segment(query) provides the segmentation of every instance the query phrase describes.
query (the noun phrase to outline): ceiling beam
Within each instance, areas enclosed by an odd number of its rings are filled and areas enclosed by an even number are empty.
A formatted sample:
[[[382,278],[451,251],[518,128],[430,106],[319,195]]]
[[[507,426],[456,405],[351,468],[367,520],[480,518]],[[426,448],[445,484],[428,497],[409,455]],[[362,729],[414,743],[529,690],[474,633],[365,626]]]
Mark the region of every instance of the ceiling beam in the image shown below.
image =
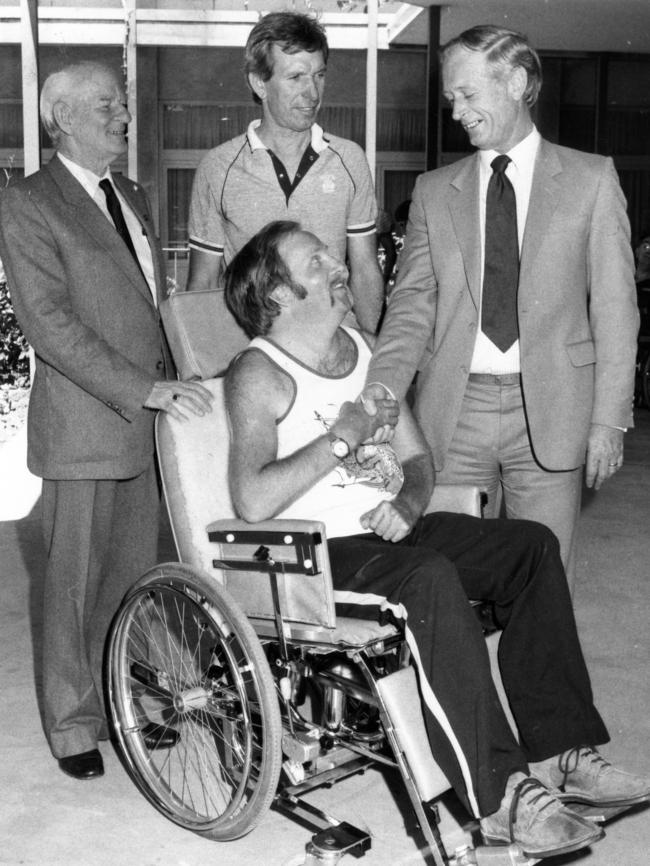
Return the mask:
[[[243,47],[251,29],[259,19],[259,13],[250,11],[222,11],[151,9],[136,9],[130,13],[121,7],[67,7],[41,6],[38,10],[39,39],[41,44],[110,45],[122,45],[124,41],[125,20],[129,19],[135,22],[135,41],[142,46],[220,46]],[[325,13],[319,18],[326,29],[330,48],[366,50],[366,34],[369,24],[369,14],[351,13]],[[2,43],[21,43],[21,7],[0,6],[0,30]],[[391,14],[377,14],[377,49],[387,49],[389,44],[388,29],[393,17]]]

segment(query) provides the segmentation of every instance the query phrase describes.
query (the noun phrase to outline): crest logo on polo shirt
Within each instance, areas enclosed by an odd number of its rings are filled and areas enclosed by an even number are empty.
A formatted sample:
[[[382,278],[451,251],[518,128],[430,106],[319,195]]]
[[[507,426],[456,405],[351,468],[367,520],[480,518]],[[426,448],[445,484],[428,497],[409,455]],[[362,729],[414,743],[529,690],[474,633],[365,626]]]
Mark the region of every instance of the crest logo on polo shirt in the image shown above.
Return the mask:
[[[334,176],[330,174],[323,175],[322,184],[322,192],[326,194],[330,194],[335,192],[335,181]]]

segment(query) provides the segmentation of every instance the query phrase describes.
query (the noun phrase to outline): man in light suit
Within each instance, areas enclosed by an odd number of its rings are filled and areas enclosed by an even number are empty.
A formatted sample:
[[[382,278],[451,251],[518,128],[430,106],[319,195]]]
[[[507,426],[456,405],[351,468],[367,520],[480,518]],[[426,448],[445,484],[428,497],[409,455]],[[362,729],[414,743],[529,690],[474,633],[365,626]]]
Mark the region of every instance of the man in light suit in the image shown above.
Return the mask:
[[[439,482],[469,481],[487,491],[489,515],[494,515],[502,493],[507,516],[541,521],[557,534],[570,581],[574,577],[575,531],[580,505],[583,463],[588,487],[598,488],[623,465],[623,431],[631,426],[638,313],[634,293],[633,264],[624,199],[611,159],[556,146],[541,138],[530,115],[541,85],[540,59],[522,35],[500,28],[480,25],[462,34],[442,48],[443,93],[478,152],[452,165],[421,175],[416,183],[397,284],[391,297],[367,380],[365,397],[384,396],[384,386],[402,400],[417,370],[415,411],[432,449]],[[512,294],[512,343],[499,348],[487,334],[482,312],[483,302],[487,193],[494,158],[507,154],[505,174],[514,192],[514,290]]]
[[[164,267],[146,196],[135,182],[110,174],[108,167],[126,148],[126,128],[130,118],[120,82],[111,69],[85,61],[48,76],[41,95],[41,119],[58,152],[45,168],[4,190],[0,196],[0,250],[17,318],[37,357],[28,418],[29,470],[43,478],[42,511],[47,560],[44,596],[43,697],[44,725],[50,746],[62,770],[78,780],[103,775],[103,762],[96,742],[108,735],[102,695],[102,656],[108,625],[128,585],[156,561],[159,499],[154,460],[153,421],[157,408],[181,418],[210,411],[209,393],[199,384],[165,381],[173,373],[157,310],[165,283]],[[151,724],[145,733],[149,748],[169,746],[178,735]]]

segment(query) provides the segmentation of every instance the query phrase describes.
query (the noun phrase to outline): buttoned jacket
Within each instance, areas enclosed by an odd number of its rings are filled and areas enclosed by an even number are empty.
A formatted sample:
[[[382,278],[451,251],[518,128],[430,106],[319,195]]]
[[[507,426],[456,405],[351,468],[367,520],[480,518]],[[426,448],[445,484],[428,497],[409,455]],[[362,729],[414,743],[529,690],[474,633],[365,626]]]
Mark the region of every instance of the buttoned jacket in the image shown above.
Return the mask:
[[[538,462],[548,470],[571,469],[584,463],[590,423],[631,427],[638,320],[629,225],[624,197],[611,159],[560,147],[542,140],[536,158],[528,213],[521,251],[518,309],[522,385],[531,443]],[[400,260],[398,280],[390,300],[367,379],[384,383],[402,399],[417,370],[416,412],[433,452],[436,468],[441,469],[458,420],[467,383],[479,320],[481,272],[478,153],[418,178],[414,190],[405,247]]]

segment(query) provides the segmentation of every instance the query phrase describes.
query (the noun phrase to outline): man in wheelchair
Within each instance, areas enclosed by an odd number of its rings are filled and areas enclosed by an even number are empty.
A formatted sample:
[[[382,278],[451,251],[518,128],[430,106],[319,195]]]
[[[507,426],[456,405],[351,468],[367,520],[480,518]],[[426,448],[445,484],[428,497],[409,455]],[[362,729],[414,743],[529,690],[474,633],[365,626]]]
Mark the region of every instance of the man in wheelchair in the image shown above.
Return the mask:
[[[479,819],[486,841],[517,842],[528,856],[544,857],[577,850],[594,842],[603,834],[596,824],[572,811],[572,803],[622,807],[650,798],[649,782],[614,768],[594,748],[609,738],[593,699],[556,538],[546,527],[529,521],[487,520],[451,513],[424,514],[435,480],[427,444],[407,407],[402,405],[390,447],[376,444],[395,420],[397,406],[385,400],[371,416],[356,399],[363,387],[371,351],[366,336],[340,325],[351,305],[346,266],[330,256],[325,245],[294,222],[268,224],[236,256],[226,274],[226,303],[253,341],[231,364],[226,381],[226,401],[232,428],[230,476],[232,498],[239,515],[252,522],[274,517],[322,520],[326,526],[338,614],[401,622],[417,671],[431,750],[466,808]],[[482,631],[467,598],[491,601],[501,633],[498,663],[520,737],[517,743],[496,694]]]

